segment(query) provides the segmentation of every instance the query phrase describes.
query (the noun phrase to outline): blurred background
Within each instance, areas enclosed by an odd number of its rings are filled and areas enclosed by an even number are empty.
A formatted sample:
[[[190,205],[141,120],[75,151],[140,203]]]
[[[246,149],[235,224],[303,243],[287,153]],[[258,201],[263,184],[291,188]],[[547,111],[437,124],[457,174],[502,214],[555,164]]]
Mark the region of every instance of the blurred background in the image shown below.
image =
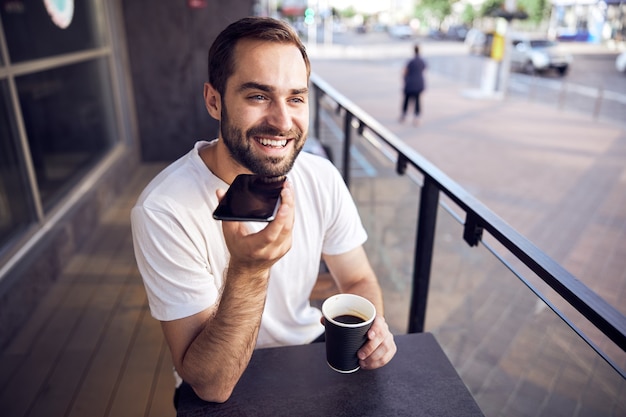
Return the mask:
[[[610,308],[623,326],[626,291],[626,4],[623,0],[519,0],[515,1],[385,0],[231,0],[130,0],[38,1],[0,0],[0,377],[0,407],[5,415],[171,415],[171,362],[157,322],[151,319],[132,253],[128,214],[140,190],[160,169],[188,151],[196,140],[216,138],[218,124],[207,115],[202,98],[208,46],[225,25],[248,14],[271,16],[289,21],[306,43],[316,76],[329,85],[312,95],[323,99],[312,113],[312,136],[342,170],[346,131],[358,138],[349,152],[351,189],[370,235],[367,250],[384,288],[388,320],[396,334],[408,331],[418,206],[424,178],[417,171],[400,177],[391,149],[366,132],[375,124],[384,127],[386,137],[418,153],[537,247],[539,257],[553,260]],[[439,204],[431,280],[424,330],[433,332],[487,416],[619,416],[625,414],[624,350],[583,318],[488,235],[474,248],[463,241],[464,214],[447,198]],[[403,68],[417,42],[427,66],[422,116],[418,127],[399,123]],[[345,122],[348,106],[368,115],[351,124]],[[572,321],[589,340],[582,340],[569,328]],[[552,310],[565,310],[565,320]]]

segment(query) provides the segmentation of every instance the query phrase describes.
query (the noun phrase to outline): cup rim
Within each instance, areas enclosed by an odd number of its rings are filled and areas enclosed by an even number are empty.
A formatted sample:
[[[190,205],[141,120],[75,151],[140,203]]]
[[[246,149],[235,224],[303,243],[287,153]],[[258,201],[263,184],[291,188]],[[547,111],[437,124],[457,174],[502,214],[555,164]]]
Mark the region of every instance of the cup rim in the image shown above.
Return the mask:
[[[357,328],[366,326],[372,323],[376,316],[376,309],[372,302],[365,298],[355,294],[344,293],[340,294],[336,294],[327,298],[322,305],[322,313],[325,319],[337,326],[349,328]],[[330,304],[336,301],[337,298],[347,298],[365,305],[365,309],[370,309],[371,316],[363,322],[351,324],[349,323],[342,323],[335,320],[327,314]],[[362,317],[364,313],[353,308],[345,311],[339,314],[353,314]],[[335,318],[338,314],[334,314]]]

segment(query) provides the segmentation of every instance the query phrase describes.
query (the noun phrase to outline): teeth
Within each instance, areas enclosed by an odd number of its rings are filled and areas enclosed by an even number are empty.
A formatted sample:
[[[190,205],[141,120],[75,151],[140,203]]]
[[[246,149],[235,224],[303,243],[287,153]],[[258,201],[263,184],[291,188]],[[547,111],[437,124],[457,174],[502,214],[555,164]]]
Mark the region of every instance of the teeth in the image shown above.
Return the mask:
[[[265,138],[260,138],[259,141],[262,145],[266,146],[277,147],[282,147],[286,146],[287,142],[287,140],[286,139],[280,140],[273,140]]]

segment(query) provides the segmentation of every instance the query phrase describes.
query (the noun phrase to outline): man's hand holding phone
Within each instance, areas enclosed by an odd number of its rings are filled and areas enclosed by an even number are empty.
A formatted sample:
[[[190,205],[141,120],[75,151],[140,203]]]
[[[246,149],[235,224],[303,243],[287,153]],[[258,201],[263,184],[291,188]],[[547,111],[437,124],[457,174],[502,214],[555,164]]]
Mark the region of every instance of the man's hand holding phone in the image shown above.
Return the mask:
[[[274,220],[277,211],[280,204],[280,196],[286,176],[272,177],[248,174],[240,174],[234,180],[224,196],[220,200],[218,206],[214,212],[213,217],[218,220],[229,221],[252,221],[269,222]]]
[[[231,256],[230,267],[248,268],[251,270],[268,269],[291,249],[292,239],[292,233],[295,216],[295,200],[292,185],[289,181],[283,181],[278,204],[273,220],[269,221],[266,227],[258,232],[252,234],[244,222],[231,220],[221,222],[225,241]],[[218,189],[217,194],[219,202],[225,201],[227,192]]]

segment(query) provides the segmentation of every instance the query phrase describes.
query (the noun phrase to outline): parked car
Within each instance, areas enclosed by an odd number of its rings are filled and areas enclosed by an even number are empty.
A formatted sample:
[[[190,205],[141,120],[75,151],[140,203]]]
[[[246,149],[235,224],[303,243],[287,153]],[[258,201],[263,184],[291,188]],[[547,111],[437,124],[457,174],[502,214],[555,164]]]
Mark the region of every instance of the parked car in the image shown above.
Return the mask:
[[[469,30],[468,26],[462,25],[453,25],[448,28],[446,35],[446,39],[460,41],[465,41],[467,35]]]
[[[616,69],[620,72],[626,74],[626,51],[624,51],[617,56],[615,63]]]
[[[413,37],[414,36],[414,32],[412,28],[408,25],[396,25],[389,28],[389,33],[392,37],[400,39],[409,39]]]
[[[546,72],[550,70],[555,70],[559,75],[564,76],[567,72],[573,60],[572,55],[564,51],[560,46],[558,42],[543,38],[529,39],[523,39],[519,38],[512,41],[511,56],[511,66],[530,74]]]

